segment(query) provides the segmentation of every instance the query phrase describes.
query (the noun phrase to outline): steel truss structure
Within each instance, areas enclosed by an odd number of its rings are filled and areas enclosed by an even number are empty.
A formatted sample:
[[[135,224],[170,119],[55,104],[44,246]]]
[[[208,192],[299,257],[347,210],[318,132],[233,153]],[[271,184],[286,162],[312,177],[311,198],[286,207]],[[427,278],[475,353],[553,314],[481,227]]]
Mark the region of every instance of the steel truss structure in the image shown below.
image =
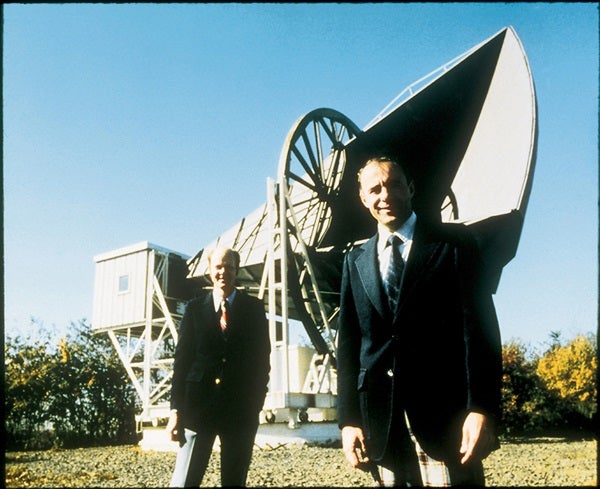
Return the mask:
[[[141,404],[139,414],[136,419],[138,423],[151,422],[155,425],[161,420],[168,417],[169,407],[170,381],[172,374],[173,355],[178,336],[177,329],[186,300],[190,295],[185,280],[185,257],[148,243],[142,243],[97,257],[96,294],[94,317],[94,330],[108,335],[135,389]],[[107,288],[101,283],[118,277],[127,277],[136,285],[131,298],[120,292],[118,298],[108,298],[113,304],[112,311],[97,312],[107,300],[98,295]],[[134,311],[132,316],[126,317],[118,310],[117,303],[119,298],[128,301],[123,306]],[[112,262],[116,262],[117,276],[114,271],[115,267]]]

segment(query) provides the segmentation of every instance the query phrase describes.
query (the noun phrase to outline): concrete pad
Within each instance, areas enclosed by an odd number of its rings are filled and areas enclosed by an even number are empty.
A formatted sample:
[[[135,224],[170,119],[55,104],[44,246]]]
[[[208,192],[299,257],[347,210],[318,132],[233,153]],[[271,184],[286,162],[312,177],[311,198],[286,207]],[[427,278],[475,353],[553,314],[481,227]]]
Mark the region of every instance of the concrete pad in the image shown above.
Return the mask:
[[[336,422],[308,422],[310,423],[297,424],[295,428],[290,428],[288,423],[260,424],[255,440],[255,447],[259,449],[270,450],[286,447],[319,446],[335,446],[341,442],[341,434]],[[148,427],[143,429],[143,437],[139,444],[143,450],[166,451],[176,452],[178,448],[178,443],[170,441],[164,427]],[[215,443],[214,450],[220,450],[219,438]]]
[[[301,447],[305,445],[310,446],[333,446],[341,441],[341,433],[336,422],[328,422],[310,423],[297,424],[295,429],[290,428],[287,423],[263,424],[260,425],[255,440],[255,445],[263,449],[272,449],[287,446]]]

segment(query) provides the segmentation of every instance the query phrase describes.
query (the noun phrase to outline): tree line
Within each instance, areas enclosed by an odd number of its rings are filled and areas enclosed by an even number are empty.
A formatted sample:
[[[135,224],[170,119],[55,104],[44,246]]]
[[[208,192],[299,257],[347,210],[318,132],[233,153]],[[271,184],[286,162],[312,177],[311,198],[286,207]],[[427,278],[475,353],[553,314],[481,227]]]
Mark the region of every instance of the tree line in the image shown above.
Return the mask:
[[[130,443],[136,438],[135,416],[136,406],[135,391],[107,335],[94,334],[86,321],[71,323],[68,335],[57,340],[40,322],[33,321],[29,330],[36,333],[27,337],[18,336],[5,338],[5,412],[6,446],[7,450],[28,449],[68,448]]]
[[[503,345],[502,353],[503,365],[502,393],[503,423],[505,433],[514,435],[533,434],[580,435],[594,433],[597,426],[597,339],[595,334],[579,335],[567,342],[561,341],[560,332],[554,331],[550,333],[551,343],[543,353],[532,352],[528,346],[517,340],[513,340]]]
[[[89,324],[83,320],[72,324],[67,335],[57,340],[39,321],[34,321],[29,329],[35,336],[8,336],[5,340],[5,446],[7,450],[61,448],[133,443],[139,439],[135,425],[135,413],[140,406],[134,389],[107,335],[93,333]],[[502,383],[503,433],[510,436],[549,434],[583,436],[593,432],[597,415],[597,343],[595,334],[579,335],[565,343],[558,332],[550,332],[551,342],[545,351],[537,353],[524,343],[512,340],[503,345],[503,379]]]

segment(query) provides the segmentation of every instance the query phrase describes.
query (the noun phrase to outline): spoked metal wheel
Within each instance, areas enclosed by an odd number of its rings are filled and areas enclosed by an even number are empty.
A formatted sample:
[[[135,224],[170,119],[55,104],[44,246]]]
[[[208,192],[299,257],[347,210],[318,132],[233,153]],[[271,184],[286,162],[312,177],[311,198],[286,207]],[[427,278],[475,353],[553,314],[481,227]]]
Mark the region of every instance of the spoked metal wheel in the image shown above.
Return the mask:
[[[337,300],[330,304],[322,296],[311,261],[331,224],[332,218],[332,204],[339,195],[342,178],[346,163],[344,147],[349,141],[361,133],[360,129],[347,117],[333,109],[321,108],[312,111],[298,119],[288,134],[281,153],[278,176],[280,209],[280,224],[287,229],[286,250],[286,274],[288,278],[288,291],[295,308],[295,316],[300,319],[318,352],[325,355],[333,355],[335,338],[328,326],[337,311]]]
[[[345,153],[343,149],[346,143],[362,131],[346,116],[332,109],[320,108],[312,111],[298,119],[288,134],[281,153],[278,172],[278,182],[284,182],[288,188],[298,227],[296,231],[307,246],[317,247],[324,236],[331,222],[331,202],[338,195],[340,182],[345,168]]]
[[[441,216],[443,222],[450,222],[458,220],[459,216],[459,212],[458,207],[457,200],[455,195],[451,188],[450,188],[442,204],[440,212]]]

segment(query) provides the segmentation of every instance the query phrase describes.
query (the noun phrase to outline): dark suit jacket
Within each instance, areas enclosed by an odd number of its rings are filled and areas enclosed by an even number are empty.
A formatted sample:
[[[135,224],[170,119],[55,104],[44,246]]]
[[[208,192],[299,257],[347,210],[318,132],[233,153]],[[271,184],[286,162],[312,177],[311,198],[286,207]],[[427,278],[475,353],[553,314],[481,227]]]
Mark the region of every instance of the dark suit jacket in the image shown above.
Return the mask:
[[[231,426],[258,423],[258,415],[264,403],[270,371],[270,346],[268,326],[262,301],[238,290],[228,313],[228,328],[226,333],[222,332],[219,325],[219,313],[215,312],[211,290],[188,304],[180,325],[178,341],[175,353],[171,394],[171,408],[178,410],[179,425],[196,431],[208,422],[211,427],[223,422]]]
[[[389,311],[379,271],[375,236],[362,246],[349,252],[345,259],[342,279],[337,361],[338,369],[338,419],[340,426],[351,425],[363,427],[370,456],[378,462],[385,457],[391,423],[406,411],[412,430],[423,449],[432,457],[448,461],[458,458],[462,424],[468,410],[473,410],[498,418],[500,414],[501,352],[500,334],[490,291],[485,287],[475,245],[464,226],[438,224],[429,226],[418,218],[411,250],[405,269],[397,311]]]

